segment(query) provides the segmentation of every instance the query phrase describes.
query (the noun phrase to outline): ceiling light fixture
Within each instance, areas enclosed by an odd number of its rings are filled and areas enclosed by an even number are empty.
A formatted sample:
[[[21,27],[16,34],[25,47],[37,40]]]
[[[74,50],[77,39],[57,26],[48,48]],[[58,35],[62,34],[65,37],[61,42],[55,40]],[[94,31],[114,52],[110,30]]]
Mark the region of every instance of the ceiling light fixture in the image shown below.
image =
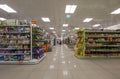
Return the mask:
[[[0,8],[5,11],[9,13],[18,13],[16,11],[6,4],[0,4]]]
[[[77,5],[66,5],[65,13],[68,13],[73,14],[75,11],[77,7]]]
[[[50,19],[46,17],[42,17],[41,19],[45,22],[50,22]]]
[[[55,28],[51,27],[49,28],[52,30]]]
[[[93,20],[93,18],[87,18],[82,22],[89,22]]]
[[[68,24],[63,24],[63,27],[68,27]]]
[[[2,21],[7,20],[4,18],[0,17],[1,22]]]
[[[113,11],[113,12],[110,13],[112,14],[120,14],[120,8],[117,8],[119,9]]]
[[[62,30],[64,32],[67,30]]]
[[[77,30],[80,28],[77,27],[73,29]]]
[[[53,31],[53,33],[56,33],[56,31]]]
[[[101,24],[97,24],[93,25],[93,27],[99,27],[100,25]]]

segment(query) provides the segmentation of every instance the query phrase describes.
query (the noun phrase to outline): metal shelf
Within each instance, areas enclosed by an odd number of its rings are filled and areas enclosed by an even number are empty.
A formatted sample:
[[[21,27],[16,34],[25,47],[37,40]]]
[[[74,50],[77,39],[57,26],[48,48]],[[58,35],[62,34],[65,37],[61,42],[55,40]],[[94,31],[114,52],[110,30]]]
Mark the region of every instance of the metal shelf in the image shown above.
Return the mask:
[[[30,27],[30,25],[0,25],[0,27]]]
[[[93,41],[85,41],[88,42],[115,42],[120,43],[120,41],[108,41],[110,40],[106,41],[98,40],[97,41],[95,40]]]
[[[107,33],[111,34],[116,33],[114,34],[119,33],[120,33],[120,31],[86,31],[86,33],[103,33],[101,34],[105,33],[104,34],[106,33],[109,34]]]
[[[32,35],[37,35],[44,36],[44,35],[39,33],[35,33]]]
[[[2,38],[2,40],[29,40],[29,38]]]
[[[120,52],[119,48],[118,50],[109,50],[105,49],[107,50],[103,49],[97,49],[99,50],[94,49],[96,50],[87,50],[85,51],[97,52]]]
[[[102,46],[92,45],[90,46],[86,45],[86,47],[120,47],[120,45],[100,45]]]
[[[29,44],[24,44],[26,43],[22,44],[10,44],[6,43],[8,44],[0,44],[1,45],[31,45]]]
[[[30,32],[0,32],[0,34],[30,34]]]
[[[18,48],[20,49],[12,48],[0,48],[0,50],[30,50],[30,49]]]
[[[87,36],[86,34],[86,38],[109,38],[109,37],[109,36]],[[114,38],[120,38],[120,36],[110,36],[111,37]]]
[[[4,54],[0,53],[0,55],[26,55],[30,53],[2,53]]]
[[[35,42],[45,42],[45,40],[35,40]]]

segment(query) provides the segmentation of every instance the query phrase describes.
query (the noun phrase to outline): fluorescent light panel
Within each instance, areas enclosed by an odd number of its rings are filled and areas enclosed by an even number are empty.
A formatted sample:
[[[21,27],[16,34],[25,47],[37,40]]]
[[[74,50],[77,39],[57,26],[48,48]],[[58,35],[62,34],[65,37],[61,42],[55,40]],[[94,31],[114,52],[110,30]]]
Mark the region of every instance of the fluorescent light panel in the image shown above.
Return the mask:
[[[53,31],[53,33],[56,33],[56,31]]]
[[[68,13],[73,14],[75,11],[77,7],[77,5],[66,5],[65,13]]]
[[[75,30],[78,30],[80,28],[76,27]]]
[[[2,21],[7,20],[4,18],[0,17],[1,22]]]
[[[46,17],[44,17],[41,19],[45,22],[50,22],[50,19]]]
[[[6,4],[1,4],[0,7],[1,9],[9,13],[18,13],[16,11]]]
[[[63,27],[68,27],[68,24],[63,24]]]
[[[118,9],[110,13],[113,14],[120,14],[120,8],[118,8]]]
[[[64,32],[67,30],[62,30]]]
[[[89,22],[93,20],[93,18],[87,18],[82,22]]]
[[[100,25],[101,24],[97,24],[93,25],[93,27],[99,27]]]
[[[55,28],[51,27],[49,28],[52,30]]]

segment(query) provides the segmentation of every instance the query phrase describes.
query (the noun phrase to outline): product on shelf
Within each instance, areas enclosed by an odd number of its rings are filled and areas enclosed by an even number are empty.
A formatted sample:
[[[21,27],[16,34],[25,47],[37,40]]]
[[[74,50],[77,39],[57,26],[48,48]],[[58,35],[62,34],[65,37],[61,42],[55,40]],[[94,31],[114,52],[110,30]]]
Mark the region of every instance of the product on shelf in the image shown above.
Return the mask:
[[[77,32],[77,37],[78,35],[77,42],[74,48],[75,50],[75,55],[78,56],[84,56],[85,44],[85,34],[84,29],[79,29]]]
[[[39,27],[35,27],[31,28],[34,30],[32,30],[33,36],[33,40],[32,38],[33,44],[33,58],[36,59],[40,59],[43,55],[44,57],[44,36],[43,38],[44,34],[43,29],[42,29]]]
[[[23,21],[20,21],[12,19],[11,20],[7,20],[1,23],[0,28],[0,61],[22,61],[26,59],[26,55],[30,57],[30,43],[31,45],[30,39],[31,35],[30,37],[30,25],[28,25],[28,23],[23,23]],[[25,26],[23,25],[25,24]],[[21,24],[18,24],[19,23]]]
[[[86,46],[85,56],[96,56],[100,57],[101,56],[108,57],[115,56],[119,56],[120,52],[120,31],[107,31],[105,30],[101,31],[97,30],[95,31],[87,31],[85,32],[86,40],[86,44],[85,48]]]

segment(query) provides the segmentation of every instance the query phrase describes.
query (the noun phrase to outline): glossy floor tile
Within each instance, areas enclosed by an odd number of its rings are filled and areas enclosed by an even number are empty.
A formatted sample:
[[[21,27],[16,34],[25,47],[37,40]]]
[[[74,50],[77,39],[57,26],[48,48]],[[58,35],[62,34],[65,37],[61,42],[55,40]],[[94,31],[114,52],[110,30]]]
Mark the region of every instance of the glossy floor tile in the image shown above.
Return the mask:
[[[74,52],[65,45],[58,45],[54,47],[53,48],[52,52],[48,52],[47,55],[44,60],[39,63],[40,64],[34,65],[0,65],[0,79],[120,79],[120,59],[103,59],[95,60],[97,59],[88,60],[78,59],[75,57],[74,56]]]

